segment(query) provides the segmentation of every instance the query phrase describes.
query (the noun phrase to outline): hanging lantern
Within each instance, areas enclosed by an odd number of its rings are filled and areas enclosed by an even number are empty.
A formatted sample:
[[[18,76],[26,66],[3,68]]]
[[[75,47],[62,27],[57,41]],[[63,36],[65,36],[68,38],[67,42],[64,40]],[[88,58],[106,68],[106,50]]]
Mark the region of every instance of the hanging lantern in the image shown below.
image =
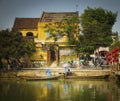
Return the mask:
[[[118,57],[120,55],[117,53],[115,53],[115,57]]]
[[[112,50],[112,54],[113,54],[117,51],[114,50]]]
[[[108,62],[111,64],[112,64],[112,61]]]
[[[113,50],[118,51],[119,51],[119,48],[117,47]]]

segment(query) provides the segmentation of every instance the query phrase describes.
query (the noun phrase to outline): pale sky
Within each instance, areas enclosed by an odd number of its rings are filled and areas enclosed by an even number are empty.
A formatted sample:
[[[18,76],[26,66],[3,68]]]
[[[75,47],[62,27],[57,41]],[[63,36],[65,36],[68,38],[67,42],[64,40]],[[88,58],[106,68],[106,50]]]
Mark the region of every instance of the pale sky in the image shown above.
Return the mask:
[[[11,29],[14,23],[14,21],[16,17],[29,18],[40,18],[42,14],[43,11],[50,12],[70,12],[79,11],[80,16],[88,6],[92,8],[99,7],[100,7],[107,10],[111,10],[113,12],[118,12],[118,15],[117,20],[114,26],[113,27],[113,32],[118,32],[120,35],[120,0],[0,0],[0,30],[6,29],[9,28]],[[76,5],[78,5],[77,9],[76,6]]]

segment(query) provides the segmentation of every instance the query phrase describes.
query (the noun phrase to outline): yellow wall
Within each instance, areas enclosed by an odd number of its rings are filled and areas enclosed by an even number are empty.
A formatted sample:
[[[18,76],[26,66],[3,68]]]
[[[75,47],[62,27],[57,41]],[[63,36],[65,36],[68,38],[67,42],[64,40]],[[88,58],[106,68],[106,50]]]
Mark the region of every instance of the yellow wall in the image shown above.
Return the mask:
[[[38,31],[37,30],[37,29],[32,30],[30,29],[23,29],[18,31],[21,32],[23,36],[26,36],[26,33],[31,32],[35,35],[33,36],[37,36]]]
[[[45,29],[44,27],[46,23],[44,22],[39,22],[38,25],[38,39],[42,40],[46,40],[46,36]]]
[[[34,41],[36,44],[36,51],[32,57],[31,56],[31,60],[38,60],[43,61],[41,60],[47,61],[47,49],[46,51],[42,49],[42,45],[41,45],[44,41],[44,43],[47,42],[55,42],[51,39],[52,40],[46,40],[46,34],[45,30],[47,29],[44,28],[45,24],[50,23],[48,22],[38,22],[38,29],[32,29],[34,30],[28,29],[23,29],[18,31],[21,32],[23,36],[26,36],[26,33],[31,32],[32,32],[34,36],[38,36],[36,37],[34,37]],[[60,47],[61,46],[66,46],[68,45],[62,42],[67,42],[67,38],[65,35],[64,37],[57,41]],[[61,57],[60,57],[62,61],[63,59],[64,61],[65,57]]]
[[[39,42],[37,43],[36,44],[36,51],[33,55],[32,57],[31,55],[31,60],[42,60],[40,61],[44,60],[47,60],[47,52],[44,50],[42,50],[41,45]],[[36,29],[33,30],[29,29],[25,30],[27,29],[23,29],[18,31],[21,32],[23,36],[26,36],[26,33],[31,32],[33,33],[33,36],[37,36],[37,35],[39,36],[34,38],[36,39],[41,39],[40,36],[41,38],[41,33],[37,32],[39,31]],[[42,29],[40,29],[40,32],[41,32]],[[43,38],[44,39],[45,39],[44,35]],[[44,34],[43,32],[42,36]]]
[[[38,60],[42,61],[43,60],[47,60],[47,51],[43,50],[41,49],[43,48],[36,48],[36,51],[31,58],[33,60]]]
[[[39,22],[38,25],[38,39],[43,40],[46,42],[54,42],[54,40],[52,39],[47,40],[49,39],[45,39],[47,38],[45,30],[47,29],[44,28],[45,24],[49,23],[51,22]],[[64,38],[58,40],[58,42],[67,42],[68,41],[66,36],[62,37]]]

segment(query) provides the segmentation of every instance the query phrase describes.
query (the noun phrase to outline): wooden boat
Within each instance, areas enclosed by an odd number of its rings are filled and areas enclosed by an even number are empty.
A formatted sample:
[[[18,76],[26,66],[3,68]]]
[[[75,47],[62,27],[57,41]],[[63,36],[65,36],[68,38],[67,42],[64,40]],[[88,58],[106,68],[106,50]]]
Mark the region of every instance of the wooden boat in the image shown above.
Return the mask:
[[[51,77],[45,76],[47,77],[25,77],[24,79],[27,81],[33,81],[46,80],[56,80],[60,78],[60,76],[49,76]]]
[[[108,75],[96,75],[92,76],[66,76],[65,79],[106,79],[110,76]]]

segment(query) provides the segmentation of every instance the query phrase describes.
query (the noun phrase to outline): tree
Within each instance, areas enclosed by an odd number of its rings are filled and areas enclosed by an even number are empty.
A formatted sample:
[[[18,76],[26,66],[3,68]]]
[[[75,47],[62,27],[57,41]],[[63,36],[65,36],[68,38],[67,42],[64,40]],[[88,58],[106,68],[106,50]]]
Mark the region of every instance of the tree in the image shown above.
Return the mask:
[[[78,35],[79,31],[78,25],[79,23],[79,17],[77,16],[70,16],[72,17],[68,16],[67,16],[63,17],[63,19],[59,22],[53,22],[55,23],[52,22],[45,25],[45,26],[43,27],[47,29],[45,31],[49,33],[49,37],[48,35],[47,39],[53,38],[55,42],[60,38],[64,36],[67,36],[69,41],[71,41],[76,38],[75,34]]]
[[[99,47],[100,46],[110,46],[112,42],[112,40],[111,36],[113,32],[112,33],[112,28],[116,20],[117,14],[118,13],[114,13],[110,11],[106,10],[102,8],[95,8],[93,9],[88,7],[81,16],[81,24],[82,28],[83,38],[82,44],[84,44],[84,48],[88,48],[85,46],[89,46],[94,47],[94,49]]]
[[[49,33],[49,35],[48,39],[51,38],[53,38],[55,42],[60,38],[64,36],[67,36],[68,38],[68,44],[73,45],[73,44],[77,47],[74,47],[75,51],[80,52],[89,53],[93,53],[94,50],[100,46],[110,46],[112,42],[112,38],[111,35],[113,34],[112,29],[113,26],[116,20],[117,14],[118,13],[114,13],[111,11],[106,10],[102,8],[95,8],[93,9],[88,7],[80,17],[79,16],[67,17],[67,16],[65,17],[59,22],[52,23],[46,24],[45,28],[48,29],[45,31]],[[80,29],[79,24],[81,24],[82,30],[81,30]],[[83,33],[82,34],[78,33],[81,31]],[[78,34],[75,34],[76,33]]]
[[[115,43],[110,46],[110,50],[112,50],[117,47],[120,49],[120,41],[116,40],[118,41],[113,42]]]
[[[12,43],[11,45],[12,41],[13,37],[12,39],[13,35],[8,29],[6,30],[4,30],[0,31],[0,59],[4,59],[3,58],[7,60],[8,64],[9,62],[9,58],[11,54],[10,53],[12,49]]]
[[[72,45],[79,45],[79,39],[78,41],[79,37],[79,19],[80,21],[79,16],[64,16],[62,20],[59,22],[54,22],[54,23],[52,22],[45,25],[44,28],[46,29],[45,31],[49,34],[47,38],[47,39],[51,39],[51,37],[54,41],[55,42],[59,39],[66,36],[67,40],[67,44]],[[79,49],[75,48],[76,51]]]
[[[111,46],[110,46],[110,50],[112,50],[115,49],[117,47],[120,49],[120,41],[119,40],[118,32],[117,32],[113,34],[113,43],[111,44]],[[120,51],[120,50],[119,50]]]
[[[11,31],[7,29],[8,30],[4,30],[0,31],[0,60],[5,59],[6,59],[8,64],[9,64],[11,59],[13,58],[17,60],[19,62],[20,62],[19,58],[20,59],[26,55],[26,53],[29,57],[30,56],[34,53],[32,52],[35,52],[35,46],[33,42],[34,41],[27,38],[21,37],[23,36],[19,33]]]

